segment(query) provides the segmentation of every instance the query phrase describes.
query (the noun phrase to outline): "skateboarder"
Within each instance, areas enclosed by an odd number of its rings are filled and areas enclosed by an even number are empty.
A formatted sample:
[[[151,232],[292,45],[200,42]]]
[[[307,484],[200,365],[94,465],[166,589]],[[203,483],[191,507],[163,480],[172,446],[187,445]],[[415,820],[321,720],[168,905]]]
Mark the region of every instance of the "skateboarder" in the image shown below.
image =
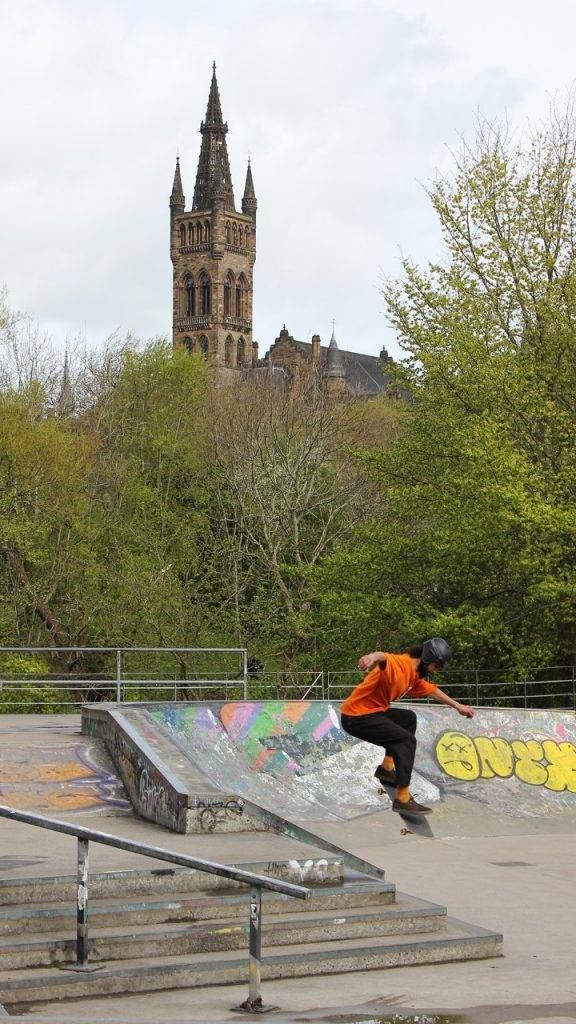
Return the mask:
[[[358,665],[359,669],[368,674],[341,705],[341,725],[345,732],[360,739],[384,748],[385,757],[374,773],[381,783],[397,788],[391,809],[400,813],[427,814],[432,809],[420,804],[412,796],[409,788],[416,750],[416,738],[417,716],[411,709],[390,705],[405,695],[416,698],[430,696],[436,700],[453,708],[462,716],[472,718],[474,714],[473,708],[455,701],[427,678],[442,668],[451,656],[450,645],[443,639],[435,636],[399,655],[378,651],[361,656]]]

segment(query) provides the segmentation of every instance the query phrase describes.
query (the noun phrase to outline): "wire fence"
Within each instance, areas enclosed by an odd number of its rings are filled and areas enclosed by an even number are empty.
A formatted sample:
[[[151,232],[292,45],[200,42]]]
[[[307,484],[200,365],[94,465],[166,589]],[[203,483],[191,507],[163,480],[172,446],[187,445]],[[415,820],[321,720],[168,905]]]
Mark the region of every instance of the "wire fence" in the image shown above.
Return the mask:
[[[319,700],[338,701],[344,699],[361,678],[358,670],[316,670],[266,671],[250,657],[244,648],[0,648],[0,713],[23,713],[72,712],[85,703],[104,701],[114,702],[228,700]],[[474,668],[446,670],[438,680],[443,689],[457,700],[477,706],[576,709],[576,673],[575,666],[542,666],[531,678],[503,682],[500,670]]]

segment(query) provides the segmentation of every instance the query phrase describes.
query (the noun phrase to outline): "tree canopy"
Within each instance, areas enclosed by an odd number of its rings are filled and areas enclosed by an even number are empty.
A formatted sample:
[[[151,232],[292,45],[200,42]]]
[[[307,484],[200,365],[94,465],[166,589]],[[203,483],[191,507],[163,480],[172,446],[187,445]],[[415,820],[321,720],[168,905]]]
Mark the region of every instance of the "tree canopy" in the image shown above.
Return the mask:
[[[576,128],[572,104],[523,139],[485,123],[455,159],[454,172],[429,189],[443,237],[441,258],[422,268],[405,259],[400,279],[384,283],[387,312],[406,356],[397,367],[398,393],[367,401],[332,402],[315,386],[290,392],[244,380],[237,388],[215,389],[207,363],[158,341],[112,340],[99,353],[70,352],[69,370],[75,403],[63,403],[59,363],[29,323],[0,302],[0,640],[5,644],[246,646],[270,667],[350,667],[364,648],[398,648],[433,633],[449,637],[459,664],[497,669],[509,679],[546,663],[574,662],[576,611],[576,248]]]

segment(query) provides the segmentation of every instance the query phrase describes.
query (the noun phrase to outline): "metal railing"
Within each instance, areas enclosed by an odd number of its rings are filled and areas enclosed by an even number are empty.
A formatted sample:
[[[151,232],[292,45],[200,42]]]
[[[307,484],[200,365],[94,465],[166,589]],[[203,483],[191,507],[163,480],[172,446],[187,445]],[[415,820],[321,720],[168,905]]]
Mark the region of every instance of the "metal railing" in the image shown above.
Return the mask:
[[[224,690],[226,694],[248,700],[248,654],[246,648],[150,647],[71,647],[0,647],[0,708],[9,703],[11,707],[40,707],[44,709],[52,703],[54,707],[72,708],[93,699],[112,699],[119,703],[127,699],[138,699],[140,691],[156,691],[159,699],[191,699],[190,691]],[[92,660],[108,662],[107,669],[96,672],[87,670],[36,674],[10,678],[17,673],[3,671],[3,660],[7,655],[25,656],[34,654],[62,660],[64,655],[71,655],[78,663]],[[37,700],[18,701],[13,699],[15,690],[27,688],[44,690],[65,691],[62,697],[49,701],[43,696]],[[219,672],[200,671],[188,663],[193,658],[209,661],[217,657],[221,663]],[[145,672],[128,671],[126,665],[128,657],[133,660],[139,655],[146,655]],[[160,656],[164,664],[163,675],[148,678],[154,656]],[[166,673],[166,659],[171,659],[173,664],[172,675]],[[237,664],[226,667],[225,662],[231,660]],[[9,692],[11,700],[5,700],[5,691]],[[150,693],[145,693],[145,699],[150,699]]]
[[[76,963],[64,969],[86,972],[91,972],[102,969],[103,965],[89,964],[88,927],[89,872],[89,843],[93,842],[225,878],[251,886],[249,918],[249,995],[240,1008],[249,1012],[256,1012],[262,1007],[261,992],[261,940],[262,890],[273,891],[287,897],[305,900],[311,896],[311,890],[305,887],[223,864],[185,855],[121,837],[74,825],[34,813],[21,811],[0,804],[0,817],[76,837],[77,841],[77,910]]]
[[[481,707],[498,707],[511,706],[527,710],[531,708],[567,710],[576,710],[576,670],[574,666],[544,666],[538,674],[547,678],[520,679],[516,681],[502,681],[500,669],[447,669],[437,676],[436,680],[442,689],[458,700]],[[324,700],[343,700],[360,679],[360,675],[356,670],[328,672],[324,688]]]
[[[93,700],[138,701],[168,701],[257,699],[300,700],[309,699],[338,701],[344,698],[362,677],[357,670],[305,670],[277,671],[251,670],[247,650],[243,648],[196,648],[124,647],[98,648],[86,647],[54,648],[40,647],[30,648],[0,648],[0,710],[13,709],[71,710]],[[576,671],[574,666],[544,666],[531,678],[502,682],[500,670],[475,668],[446,670],[438,679],[440,686],[458,699],[480,706],[512,706],[526,709],[540,707],[571,709],[576,711]],[[3,655],[25,655],[34,653],[45,656],[75,655],[86,663],[92,658],[100,662],[108,657],[108,671],[36,674],[34,678],[11,678],[3,669]],[[219,658],[218,671],[206,671],[207,660]],[[157,657],[162,659],[161,673],[154,674],[154,661]],[[134,662],[138,657],[142,662],[139,671],[134,670]],[[168,658],[173,660],[173,669],[167,672]],[[236,659],[236,665],[224,663]],[[189,662],[203,662],[202,667]]]

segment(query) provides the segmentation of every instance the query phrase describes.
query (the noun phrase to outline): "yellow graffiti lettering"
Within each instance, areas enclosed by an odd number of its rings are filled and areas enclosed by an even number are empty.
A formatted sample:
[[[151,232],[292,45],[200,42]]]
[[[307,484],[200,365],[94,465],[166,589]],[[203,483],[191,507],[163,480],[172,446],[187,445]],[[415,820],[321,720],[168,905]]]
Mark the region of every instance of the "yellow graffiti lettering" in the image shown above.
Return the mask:
[[[482,737],[476,737],[474,741],[481,765],[481,777],[485,779],[496,777],[507,778],[512,776],[514,772],[514,757],[513,752],[507,740],[499,738]]]
[[[440,736],[436,743],[436,758],[443,771],[453,778],[467,782],[479,779],[508,778],[514,776],[521,781],[532,786],[542,786],[552,791],[576,793],[576,745],[570,742],[560,742],[550,739],[541,741],[534,739],[508,741],[504,738],[481,736],[471,737],[463,733],[448,731]]]
[[[436,757],[443,770],[452,777],[463,781],[474,781],[480,777],[480,765],[478,755],[473,740],[465,734],[451,731],[443,734],[436,743]]]
[[[546,739],[543,743],[544,754],[548,762],[546,788],[560,792],[566,790],[576,794],[576,746],[569,742],[562,742],[558,743]]]
[[[546,767],[540,763],[544,756],[542,744],[534,739],[525,741],[517,740],[512,741],[512,748],[516,759],[515,768],[515,775],[522,781],[530,785],[541,786],[547,785],[548,773]]]

